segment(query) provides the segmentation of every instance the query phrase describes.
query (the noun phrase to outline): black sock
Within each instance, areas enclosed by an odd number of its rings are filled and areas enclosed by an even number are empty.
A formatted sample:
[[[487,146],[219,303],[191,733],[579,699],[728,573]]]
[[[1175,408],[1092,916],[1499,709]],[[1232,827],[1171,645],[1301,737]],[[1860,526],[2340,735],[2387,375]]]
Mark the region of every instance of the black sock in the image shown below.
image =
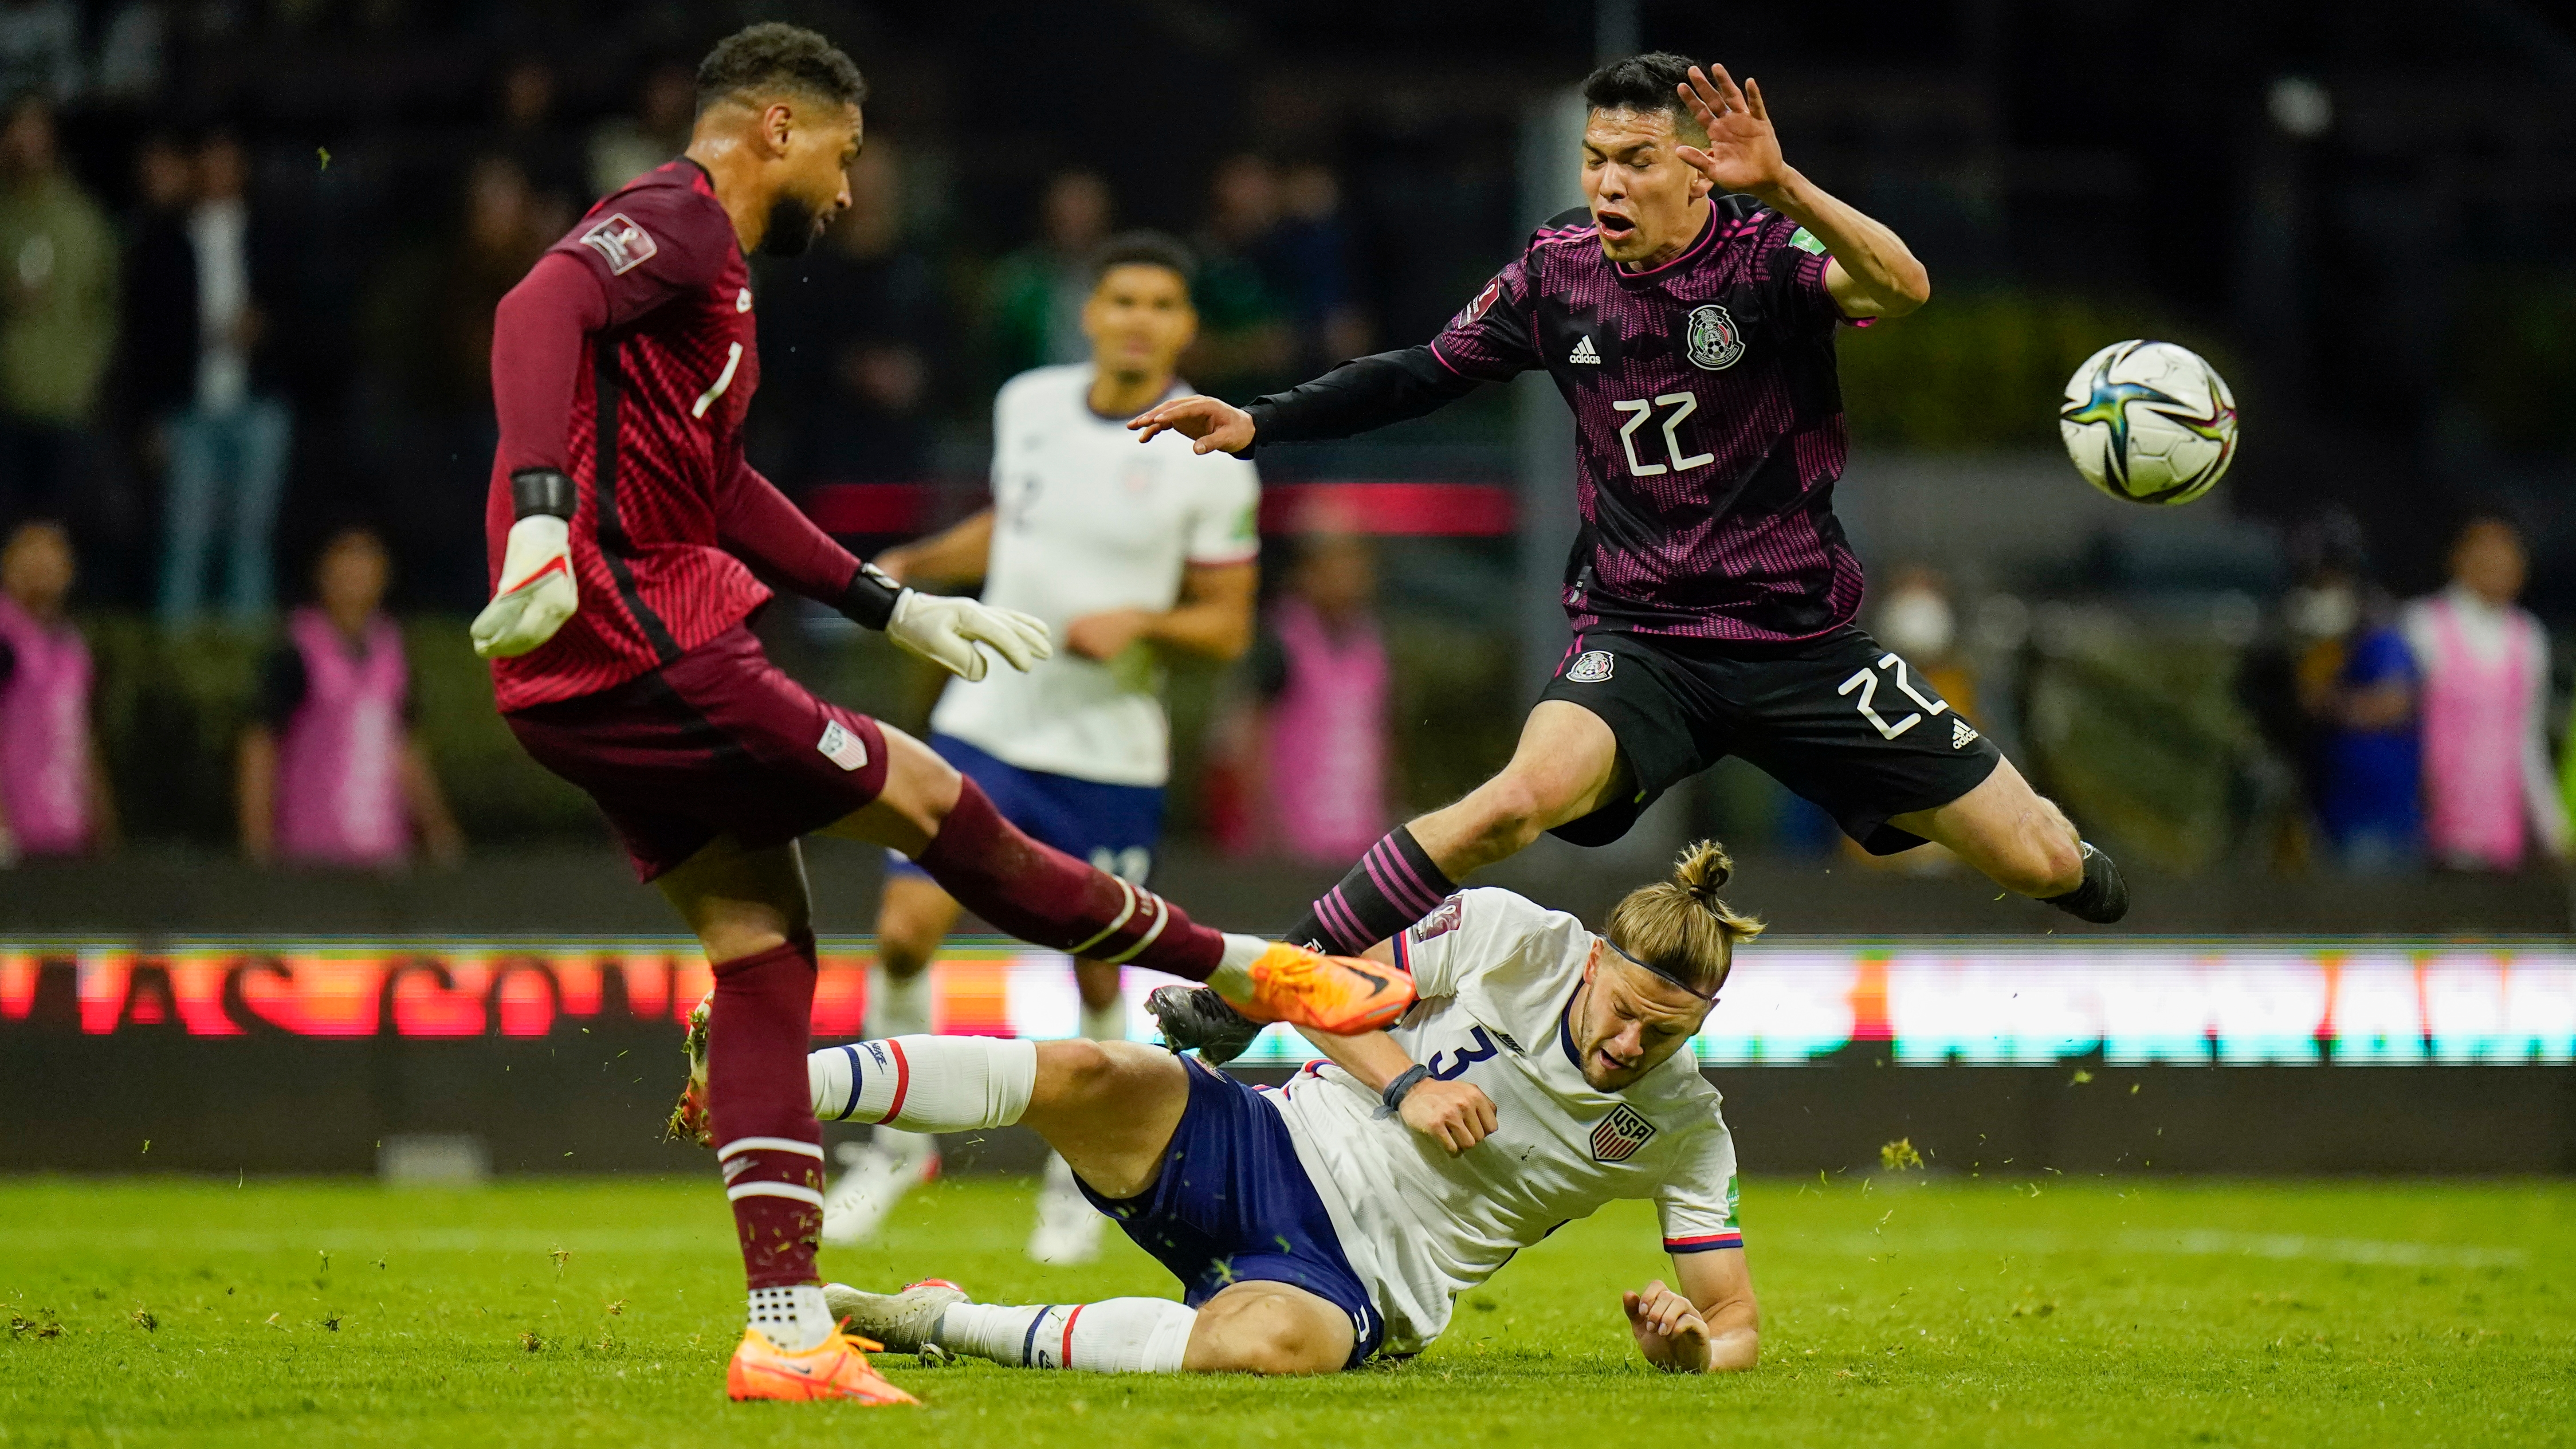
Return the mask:
[[[1405,827],[1399,826],[1370,848],[1334,889],[1314,902],[1284,939],[1342,955],[1357,955],[1376,942],[1390,938],[1432,912],[1456,889]]]
[[[2087,842],[2083,846],[2084,870],[2082,883],[2074,890],[2057,896],[2041,898],[2045,902],[2089,922],[2104,924],[2118,922],[2129,909],[2129,894],[2123,875],[2108,854]]]

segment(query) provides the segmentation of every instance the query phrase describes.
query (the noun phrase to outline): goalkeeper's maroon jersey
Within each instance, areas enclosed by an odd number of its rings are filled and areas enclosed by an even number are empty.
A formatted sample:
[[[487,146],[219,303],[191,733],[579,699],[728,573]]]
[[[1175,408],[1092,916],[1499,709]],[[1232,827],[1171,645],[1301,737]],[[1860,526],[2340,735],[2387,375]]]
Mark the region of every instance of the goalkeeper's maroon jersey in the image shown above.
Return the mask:
[[[598,692],[673,661],[742,621],[771,595],[719,537],[731,489],[768,486],[744,464],[740,432],[759,374],[749,273],[732,224],[702,168],[684,158],[666,164],[600,201],[545,257],[495,318],[494,383],[502,430],[487,502],[487,536],[495,581],[513,516],[510,474],[524,468],[555,467],[575,480],[579,502],[569,530],[580,608],[552,639],[529,655],[493,661],[499,705],[505,711]],[[570,257],[596,281],[594,297],[563,260]]]
[[[1633,273],[1606,259],[1587,211],[1561,213],[1425,347],[1358,360],[1304,386],[1250,405],[1262,442],[1337,435],[1420,413],[1480,384],[1543,368],[1576,413],[1577,499],[1584,525],[1567,569],[1564,602],[1574,627],[1752,642],[1813,638],[1850,621],[1862,597],[1862,571],[1830,506],[1847,448],[1835,362],[1835,331],[1844,318],[1826,290],[1824,249],[1791,220],[1742,195],[1718,196],[1699,238],[1669,263]]]

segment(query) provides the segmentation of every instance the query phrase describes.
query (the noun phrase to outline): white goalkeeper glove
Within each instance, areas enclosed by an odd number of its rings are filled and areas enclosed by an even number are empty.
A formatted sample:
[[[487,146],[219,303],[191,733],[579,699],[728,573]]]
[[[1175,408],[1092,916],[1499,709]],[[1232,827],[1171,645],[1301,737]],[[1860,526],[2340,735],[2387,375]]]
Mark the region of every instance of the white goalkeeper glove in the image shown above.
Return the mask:
[[[526,654],[545,644],[577,610],[579,600],[569,555],[568,522],[563,518],[541,513],[519,518],[508,534],[503,566],[495,595],[469,628],[476,653],[484,658],[507,658]]]
[[[1034,662],[1050,657],[1053,648],[1047,627],[1037,618],[1018,611],[990,606],[970,598],[927,594],[906,587],[898,596],[884,630],[901,648],[973,683],[984,679],[989,665],[982,648],[989,648],[1017,669],[1026,672]]]

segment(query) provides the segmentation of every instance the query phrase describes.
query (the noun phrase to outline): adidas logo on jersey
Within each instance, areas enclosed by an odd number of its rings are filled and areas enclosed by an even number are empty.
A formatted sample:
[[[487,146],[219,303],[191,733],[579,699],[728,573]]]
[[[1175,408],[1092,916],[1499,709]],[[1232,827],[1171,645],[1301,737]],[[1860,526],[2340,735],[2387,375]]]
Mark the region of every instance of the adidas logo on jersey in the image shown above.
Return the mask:
[[[1586,335],[1578,340],[1568,357],[1569,363],[1598,365],[1602,361],[1590,336]]]
[[[1951,734],[1951,745],[1954,750],[1962,748],[1979,737],[1979,732],[1967,724],[1964,719],[1954,716]]]

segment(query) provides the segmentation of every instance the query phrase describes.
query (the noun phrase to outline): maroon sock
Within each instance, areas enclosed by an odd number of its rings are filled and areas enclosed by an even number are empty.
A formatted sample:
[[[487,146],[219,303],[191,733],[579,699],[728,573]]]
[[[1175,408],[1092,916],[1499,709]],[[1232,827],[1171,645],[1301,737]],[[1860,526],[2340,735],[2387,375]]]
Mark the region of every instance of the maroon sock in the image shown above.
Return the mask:
[[[959,799],[917,863],[952,897],[996,928],[1035,944],[1110,963],[1126,963],[1202,982],[1220,965],[1224,942],[1219,932],[1193,923],[1185,913],[1157,896],[1030,838],[1003,818],[972,779],[964,779]]]
[[[812,936],[806,933],[770,950],[713,965],[715,981],[708,1042],[709,1122],[752,1290],[817,1283],[815,1263],[821,1220],[822,1155],[807,1075],[811,1005],[817,971]]]

